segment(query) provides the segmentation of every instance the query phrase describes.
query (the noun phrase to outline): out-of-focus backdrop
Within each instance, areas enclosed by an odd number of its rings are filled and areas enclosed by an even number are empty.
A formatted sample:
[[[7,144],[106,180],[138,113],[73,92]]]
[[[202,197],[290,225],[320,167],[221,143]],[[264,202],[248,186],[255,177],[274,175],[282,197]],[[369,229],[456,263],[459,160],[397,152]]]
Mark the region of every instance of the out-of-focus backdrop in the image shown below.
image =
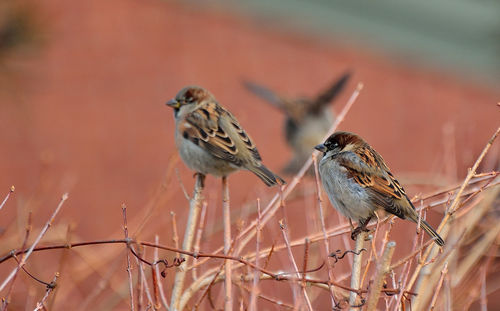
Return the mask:
[[[224,107],[230,110],[254,139],[267,166],[278,173],[291,155],[282,136],[283,115],[245,89],[241,81],[252,80],[290,97],[313,96],[346,70],[353,72],[350,81],[331,109],[338,113],[360,81],[364,84],[363,92],[339,128],[359,133],[382,154],[411,196],[460,181],[498,125],[500,93],[500,5],[498,1],[357,1],[220,1],[200,2],[109,0],[68,1],[58,0],[35,1],[5,0],[0,3],[0,195],[15,184],[16,192],[0,212],[1,254],[21,245],[28,212],[33,211],[33,228],[41,228],[63,193],[69,191],[69,198],[45,240],[66,241],[68,229],[73,241],[122,237],[121,203],[127,203],[132,232],[140,227],[140,219],[154,206],[137,237],[152,240],[154,230],[166,244],[171,243],[171,211],[175,211],[181,234],[185,223],[188,204],[182,192],[181,182],[190,194],[193,184],[192,174],[178,157],[173,138],[174,126],[172,111],[163,104],[185,85],[196,84],[209,89]],[[96,309],[126,308],[127,296],[111,303],[108,296],[94,293],[95,281],[107,274],[95,258],[97,251],[107,252],[108,248],[89,248],[72,255],[82,271],[92,266],[92,272],[81,277],[64,274],[66,267],[61,268],[61,290],[55,298],[54,309],[61,310],[85,306]],[[235,220],[247,217],[243,203],[258,197],[267,198],[275,194],[250,173],[238,172],[230,177],[232,212]],[[210,176],[207,180],[208,226],[202,249],[211,250],[221,244],[220,182]],[[11,307],[17,310],[43,296],[44,288],[23,275],[14,288]],[[64,262],[60,251],[35,255],[30,260],[30,270],[48,281]],[[303,202],[288,214],[292,237],[304,231],[304,211],[309,206]],[[482,167],[487,170],[498,168],[499,147],[496,143]],[[118,252],[116,270],[125,279],[123,253]],[[0,279],[4,279],[14,262],[0,264]],[[400,225],[396,230],[412,233],[414,229]],[[78,285],[65,292],[64,282]],[[328,216],[337,221],[336,213],[329,207]],[[428,213],[432,220],[440,210]],[[111,280],[106,286],[116,287]]]

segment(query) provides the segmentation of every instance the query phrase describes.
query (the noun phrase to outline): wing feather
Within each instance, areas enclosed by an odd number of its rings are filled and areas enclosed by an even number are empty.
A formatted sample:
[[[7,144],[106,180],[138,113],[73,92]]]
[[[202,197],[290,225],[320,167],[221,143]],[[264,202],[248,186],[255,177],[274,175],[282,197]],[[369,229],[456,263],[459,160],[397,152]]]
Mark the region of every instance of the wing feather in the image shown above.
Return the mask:
[[[341,165],[346,168],[349,175],[354,181],[364,188],[371,189],[371,198],[374,204],[401,218],[405,218],[403,211],[408,205],[412,206],[403,188],[390,172],[383,160],[374,150],[368,147],[364,147],[354,151],[343,152],[338,155]],[[384,168],[382,171],[380,167]]]
[[[179,130],[183,133],[183,137],[189,140],[210,152],[213,156],[230,162],[238,166],[242,166],[245,162],[242,153],[249,151],[254,161],[261,161],[261,158],[254,144],[251,139],[241,127],[234,116],[215,102],[206,102],[199,105],[192,111],[186,115],[184,123],[181,125]],[[246,150],[238,149],[242,147]]]

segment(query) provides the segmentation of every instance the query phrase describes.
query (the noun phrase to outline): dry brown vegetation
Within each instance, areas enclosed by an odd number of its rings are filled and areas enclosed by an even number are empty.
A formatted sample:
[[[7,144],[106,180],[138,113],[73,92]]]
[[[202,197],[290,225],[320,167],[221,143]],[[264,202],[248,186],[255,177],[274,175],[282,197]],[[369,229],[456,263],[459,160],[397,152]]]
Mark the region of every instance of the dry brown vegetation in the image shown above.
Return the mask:
[[[123,228],[118,228],[112,239],[85,241],[72,237],[71,226],[57,220],[57,213],[71,201],[71,195],[63,195],[57,207],[43,227],[33,227],[31,215],[15,221],[27,224],[24,232],[0,236],[0,267],[8,273],[0,281],[1,310],[18,309],[24,305],[38,310],[59,309],[68,304],[75,292],[84,291],[86,298],[77,302],[77,310],[108,310],[127,307],[133,310],[191,310],[202,309],[251,310],[274,309],[319,310],[333,309],[394,310],[467,310],[474,302],[486,310],[488,294],[498,289],[500,266],[498,261],[500,192],[498,171],[482,172],[478,169],[499,134],[500,127],[494,133],[462,181],[412,198],[423,219],[431,210],[441,217],[437,230],[446,241],[446,246],[439,248],[418,230],[404,237],[394,236],[393,228],[400,223],[409,224],[397,218],[382,216],[369,227],[373,230],[367,235],[360,235],[355,245],[350,239],[350,225],[346,219],[326,220],[337,216],[324,198],[318,179],[304,177],[305,172],[316,163],[315,153],[297,175],[271,197],[252,197],[245,202],[229,202],[227,181],[222,182],[223,202],[206,202],[198,176],[192,198],[186,194],[190,210],[188,219],[179,219],[173,211],[169,223],[151,220],[157,209],[168,210],[171,196],[162,185],[140,215],[127,220],[127,207],[122,205],[122,214],[116,209],[117,217],[123,217]],[[214,249],[203,248],[207,211],[215,204],[228,208],[238,205],[246,216],[231,219],[227,213],[218,231],[224,231],[224,245]],[[360,91],[359,85],[332,127],[332,132],[344,118]],[[43,277],[30,273],[30,263],[51,272],[52,278]],[[13,187],[0,205],[0,212],[13,207],[10,203],[15,193]],[[301,228],[295,228],[287,219],[291,213],[304,222]],[[174,165],[171,164],[165,180],[176,180]],[[160,241],[159,236],[164,237],[168,226],[169,240]],[[34,286],[45,289],[44,294],[31,290]],[[217,239],[223,236],[212,233],[210,239]],[[186,229],[183,235],[177,225]],[[6,248],[14,243],[15,249]]]

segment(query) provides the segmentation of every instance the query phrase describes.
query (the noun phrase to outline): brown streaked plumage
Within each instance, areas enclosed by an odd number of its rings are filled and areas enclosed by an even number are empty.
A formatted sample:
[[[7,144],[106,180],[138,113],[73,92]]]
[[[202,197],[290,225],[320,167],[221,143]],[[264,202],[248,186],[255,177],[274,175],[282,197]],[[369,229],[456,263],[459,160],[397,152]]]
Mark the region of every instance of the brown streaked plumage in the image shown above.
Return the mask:
[[[244,84],[247,89],[283,112],[286,116],[284,127],[284,132],[286,141],[291,148],[294,154],[292,159],[283,170],[287,173],[296,173],[309,158],[313,147],[318,144],[327,133],[333,123],[334,118],[328,106],[342,91],[350,78],[351,72],[346,72],[318,95],[312,98],[287,98],[279,95],[267,88],[252,82],[245,81]]]
[[[358,135],[347,132],[336,132],[327,139],[324,144],[320,144],[314,148],[324,153],[319,165],[320,176],[324,187],[334,207],[347,217],[359,222],[359,227],[354,230],[354,235],[361,230],[365,230],[368,223],[377,209],[383,210],[404,219],[408,218],[418,224],[419,219],[415,208],[407,196],[404,189],[392,174],[380,154],[376,151]],[[439,246],[443,246],[445,242],[425,220],[420,219],[420,227],[431,236]]]
[[[176,144],[182,159],[190,168],[204,175],[209,174],[222,177],[240,169],[246,169],[254,173],[268,186],[285,183],[283,179],[273,173],[263,165],[261,157],[255,145],[249,136],[242,128],[234,116],[219,104],[211,93],[201,87],[193,86],[184,87],[175,98],[166,103],[173,108],[176,122]]]

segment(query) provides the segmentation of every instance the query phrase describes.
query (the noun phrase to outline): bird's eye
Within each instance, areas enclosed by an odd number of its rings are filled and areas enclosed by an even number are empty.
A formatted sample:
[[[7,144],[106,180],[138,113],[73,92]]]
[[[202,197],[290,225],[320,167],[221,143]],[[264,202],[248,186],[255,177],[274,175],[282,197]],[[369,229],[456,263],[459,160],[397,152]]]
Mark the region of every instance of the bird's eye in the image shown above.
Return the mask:
[[[335,148],[339,147],[339,143],[337,142],[336,141],[333,145],[333,148]]]

